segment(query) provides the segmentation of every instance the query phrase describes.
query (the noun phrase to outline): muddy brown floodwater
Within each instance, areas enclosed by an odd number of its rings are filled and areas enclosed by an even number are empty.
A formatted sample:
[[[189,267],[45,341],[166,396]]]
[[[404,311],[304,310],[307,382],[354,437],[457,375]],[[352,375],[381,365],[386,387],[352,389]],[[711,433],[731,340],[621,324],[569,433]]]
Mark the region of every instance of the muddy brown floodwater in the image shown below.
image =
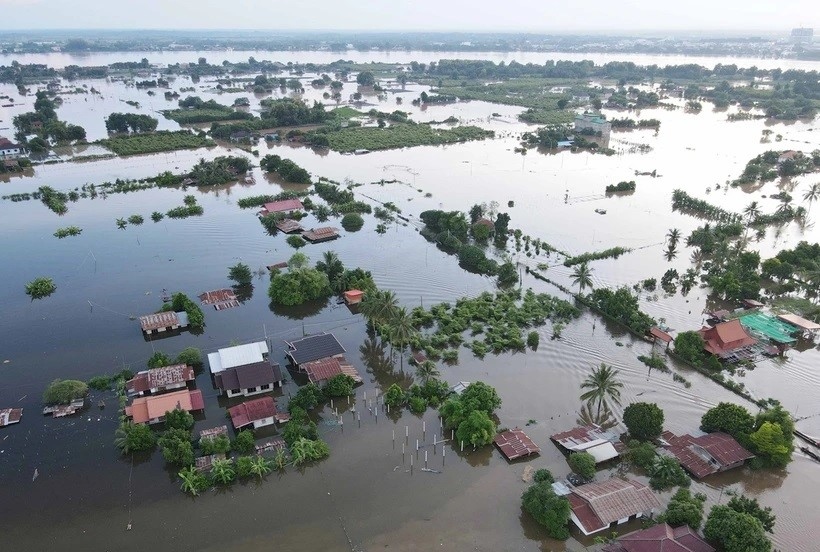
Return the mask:
[[[520,508],[524,467],[546,467],[559,477],[570,470],[547,436],[576,423],[580,382],[591,367],[605,361],[622,371],[624,406],[635,400],[655,401],[665,410],[668,429],[679,433],[695,429],[704,410],[721,401],[744,401],[684,366],[672,366],[692,383],[688,388],[636,361],[651,346],[586,312],[553,341],[549,325],[541,328],[538,350],[476,359],[462,347],[457,365],[440,367],[447,382],[483,380],[497,388],[503,402],[497,416],[504,427],[522,426],[542,448],[542,455],[510,466],[493,447],[461,452],[450,442],[432,447],[439,420],[431,409],[424,416],[371,414],[365,402],[396,382],[410,384],[413,369],[390,363],[383,348],[366,334],[363,320],[331,301],[286,310],[269,306],[266,274],[256,277],[252,297],[236,310],[206,311],[206,331],[145,342],[133,317],[157,309],[162,288],[195,294],[227,285],[227,267],[241,261],[256,269],[288,258],[293,252],[281,236],[266,236],[251,210],[238,209],[239,198],[284,189],[255,168],[256,185],[233,185],[197,190],[160,189],[74,202],[60,218],[37,201],[1,203],[0,232],[0,407],[23,406],[23,422],[0,431],[0,543],[4,550],[353,550],[581,550],[592,543],[575,532],[566,543],[549,540]],[[768,183],[755,191],[725,187],[751,157],[767,149],[818,149],[820,141],[813,123],[726,122],[727,111],[645,110],[640,117],[661,119],[661,131],[614,132],[610,144],[619,155],[515,153],[521,132],[534,128],[517,121],[518,108],[473,101],[421,109],[409,104],[424,88],[412,84],[382,102],[369,98],[380,110],[405,109],[417,120],[442,120],[450,116],[498,132],[495,140],[442,147],[422,147],[352,156],[282,145],[257,144],[261,154],[276,153],[294,160],[315,175],[361,183],[358,199],[395,202],[415,224],[420,211],[433,208],[467,210],[473,203],[497,201],[511,216],[511,226],[573,254],[623,245],[635,252],[593,263],[595,286],[616,286],[688,268],[690,251],[683,246],[671,262],[661,255],[665,233],[674,226],[685,236],[702,221],[671,211],[671,191],[678,187],[736,212],[757,199],[766,213],[775,209],[778,201],[764,197],[785,188],[799,199],[817,175]],[[262,483],[237,484],[194,499],[180,493],[174,471],[166,467],[159,452],[130,459],[120,457],[112,442],[117,420],[112,393],[92,393],[110,406],[56,421],[39,415],[40,396],[47,383],[57,377],[84,379],[128,366],[139,370],[155,349],[175,354],[188,345],[207,351],[269,336],[275,359],[284,363],[283,340],[318,331],[334,331],[365,378],[350,406],[341,404],[342,426],[327,407],[317,413],[321,436],[330,443],[331,458],[312,466],[272,474]],[[462,271],[456,261],[419,237],[416,224],[393,225],[385,235],[375,233],[376,220],[368,216],[363,230],[304,250],[315,262],[325,250],[337,251],[346,266],[369,269],[380,287],[395,291],[404,306],[429,305],[495,289],[491,280]],[[816,551],[820,532],[814,521],[820,466],[797,451],[785,471],[738,470],[692,484],[715,505],[735,490],[757,498],[777,515],[774,542],[779,549],[798,552]],[[1,195],[27,192],[45,184],[66,192],[80,185],[189,169],[200,158],[227,154],[223,148],[34,167],[33,173],[0,180]],[[785,358],[760,362],[740,380],[754,396],[778,398],[799,419],[798,428],[820,436],[820,352],[815,344],[788,352]],[[86,81],[102,95],[65,95],[60,118],[87,127],[90,140],[104,136],[103,118],[112,111],[153,112],[170,104],[121,83]],[[641,293],[641,308],[678,330],[700,327],[708,291],[695,288],[688,296]],[[116,228],[115,219],[179,206],[185,193],[193,193],[206,212],[203,217]],[[819,241],[816,225],[774,227],[754,246],[766,257],[801,240]],[[207,369],[196,377],[208,405],[194,430],[225,423],[225,404],[211,387]],[[54,277],[58,290],[51,298],[31,302],[23,292],[24,283],[40,275]],[[528,265],[549,264],[548,277],[570,286],[570,272],[553,258],[513,256]],[[4,111],[2,126],[8,126],[13,115],[31,109],[32,97],[20,98],[12,86],[0,88],[21,103]],[[606,184],[636,179],[634,195],[604,198]],[[273,53],[207,53],[208,59],[281,59]],[[228,104],[241,94],[216,94],[213,83],[201,82],[196,94]],[[193,61],[196,53],[146,54],[151,62]],[[89,65],[143,56],[129,53],[83,57]],[[84,228],[80,236],[57,241],[51,233],[69,224]],[[277,401],[283,406],[302,381],[292,375]],[[562,296],[555,287],[525,276],[524,286]],[[21,56],[20,61],[60,64],[63,57]],[[340,57],[287,53],[289,60],[315,61]],[[760,143],[765,127],[782,136],[782,142]],[[424,450],[437,473],[423,472]],[[635,171],[657,171],[661,177],[635,176]],[[305,99],[321,99],[321,91],[307,90]],[[704,62],[693,58],[675,58],[668,63]],[[639,154],[634,144],[647,144],[652,151]],[[416,438],[427,446],[415,457]],[[179,128],[160,117],[161,128]],[[377,54],[343,57],[370,60]],[[405,427],[410,435],[403,458]],[[173,88],[191,84],[178,78]]]

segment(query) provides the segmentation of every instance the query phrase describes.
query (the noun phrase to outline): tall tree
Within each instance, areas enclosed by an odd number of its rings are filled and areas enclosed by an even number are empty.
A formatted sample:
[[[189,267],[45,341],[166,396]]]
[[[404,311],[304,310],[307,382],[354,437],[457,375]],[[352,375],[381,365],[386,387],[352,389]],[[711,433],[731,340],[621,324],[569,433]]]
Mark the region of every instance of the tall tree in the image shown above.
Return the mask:
[[[579,294],[587,287],[592,288],[592,282],[591,278],[592,270],[588,265],[589,264],[585,262],[578,265],[574,268],[572,276],[573,280],[573,283],[579,286]]]
[[[809,189],[803,196],[803,200],[809,203],[809,212],[814,201],[820,199],[820,183],[814,183]]]
[[[671,248],[675,248],[681,237],[680,230],[676,228],[670,229],[666,235],[668,241]]]
[[[391,344],[395,344],[399,348],[401,363],[401,368],[403,371],[403,356],[404,350],[407,345],[413,338],[417,332],[412,322],[412,318],[405,307],[394,309],[391,317],[388,322],[388,328]]]
[[[428,359],[423,362],[417,367],[416,371],[416,375],[422,383],[427,383],[427,382],[440,376],[440,372],[438,371],[434,362]]]
[[[616,404],[620,404],[620,391],[624,385],[616,379],[620,371],[612,368],[604,363],[601,363],[600,367],[593,369],[592,373],[581,383],[581,389],[589,389],[580,396],[581,400],[591,403],[597,402],[597,416],[600,417],[602,407],[609,400]]]

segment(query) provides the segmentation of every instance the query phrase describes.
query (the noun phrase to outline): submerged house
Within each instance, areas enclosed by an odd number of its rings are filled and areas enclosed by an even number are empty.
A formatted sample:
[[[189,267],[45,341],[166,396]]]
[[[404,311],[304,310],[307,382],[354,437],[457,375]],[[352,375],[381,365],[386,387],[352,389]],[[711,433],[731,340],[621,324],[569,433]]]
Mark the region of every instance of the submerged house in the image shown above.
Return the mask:
[[[603,430],[599,426],[590,425],[586,426],[579,426],[566,431],[555,434],[549,438],[567,453],[586,452],[593,456],[597,464],[619,457],[619,451],[615,445],[622,446],[616,433]]]
[[[706,476],[742,466],[748,460],[755,456],[747,450],[731,436],[722,432],[705,433],[695,436],[689,434],[677,436],[669,431],[664,431],[661,436],[665,450],[679,461],[682,467],[696,478],[700,479]]]
[[[340,236],[337,229],[332,227],[320,227],[303,232],[302,237],[306,240],[312,243],[319,243],[336,239]]]
[[[540,449],[519,427],[512,430],[507,430],[496,435],[494,442],[504,456],[510,461],[520,458],[540,453]]]
[[[17,423],[19,423],[22,417],[23,408],[6,408],[4,409],[0,409],[0,427],[3,427]]]
[[[131,379],[126,382],[126,390],[128,394],[137,396],[157,394],[186,387],[188,382],[195,380],[195,373],[193,368],[184,364],[177,364],[170,366],[162,367],[139,372]]]
[[[581,531],[584,535],[591,535],[627,522],[643,516],[651,516],[660,505],[659,501],[648,487],[636,481],[613,478],[605,481],[592,483],[572,488],[567,496],[571,507],[570,519]]]
[[[149,335],[162,332],[175,330],[183,328],[189,325],[188,317],[186,312],[178,312],[166,311],[139,317],[140,326],[144,334]]]
[[[737,355],[738,352],[753,346],[757,343],[756,339],[749,335],[739,320],[735,319],[726,322],[722,322],[710,328],[706,327],[700,328],[699,333],[704,342],[704,349],[709,353],[724,359],[729,359]]]
[[[277,411],[275,403],[272,397],[268,396],[244,402],[228,409],[228,411],[234,427],[237,431],[248,426],[252,426],[255,429],[274,424],[276,420]]]
[[[301,369],[302,365],[319,360],[332,357],[342,358],[346,350],[332,333],[320,333],[289,342],[286,341],[287,348],[286,353],[287,357],[292,361],[293,365]]]
[[[287,214],[299,211],[304,211],[305,209],[300,199],[296,198],[288,199],[265,203],[263,207],[258,214],[261,216],[265,216],[276,213],[282,213]]]
[[[269,392],[276,387],[281,387],[283,379],[281,369],[278,363],[272,364],[266,360],[230,368],[214,374],[214,382],[217,389],[227,397],[248,396]]]
[[[204,399],[200,390],[186,390],[158,395],[138,397],[134,399],[131,405],[125,408],[126,416],[132,418],[134,423],[145,423],[152,424],[164,421],[165,414],[177,408],[190,412],[204,410]]]
[[[602,548],[601,552],[715,552],[714,548],[706,542],[693,530],[687,525],[673,528],[665,522],[645,529],[633,532],[617,538],[614,542],[608,544]]]

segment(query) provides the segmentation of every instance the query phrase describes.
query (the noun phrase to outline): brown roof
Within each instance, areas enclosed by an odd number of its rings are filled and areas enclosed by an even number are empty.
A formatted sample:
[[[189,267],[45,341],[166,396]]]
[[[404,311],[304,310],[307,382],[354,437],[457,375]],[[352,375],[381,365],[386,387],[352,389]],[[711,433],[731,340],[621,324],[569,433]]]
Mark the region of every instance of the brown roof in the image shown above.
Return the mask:
[[[164,417],[165,413],[178,407],[187,411],[204,410],[204,400],[200,390],[181,390],[175,392],[159,395],[136,398],[125,410],[127,416],[131,417],[135,423],[145,423],[151,420]]]
[[[757,340],[750,336],[743,327],[741,323],[737,318],[729,321],[720,323],[711,328],[702,328],[699,332],[705,343],[703,348],[714,355],[722,355],[737,349],[756,344]]]
[[[659,501],[648,487],[636,481],[613,478],[605,481],[591,483],[574,488],[569,496],[580,500],[570,500],[572,509],[583,525],[586,533],[590,533],[603,528],[614,522],[637,514],[646,513],[660,507]],[[587,507],[595,515],[590,517]]]
[[[138,393],[147,391],[151,389],[165,387],[194,380],[195,376],[194,369],[184,364],[177,364],[171,366],[163,367],[140,372],[136,374],[134,378],[125,383],[128,393]]]
[[[228,409],[233,424],[236,429],[252,424],[255,421],[274,416],[276,413],[276,406],[272,397],[266,396],[258,399],[247,401]]]
[[[302,233],[302,236],[309,241],[322,241],[339,237],[338,230],[332,227],[320,227]]]
[[[540,448],[519,428],[505,431],[496,435],[494,442],[509,461],[533,454],[540,453]]]
[[[202,303],[210,305],[219,303],[235,301],[236,299],[236,295],[232,289],[228,288],[215,290],[202,293],[198,297]]]
[[[666,343],[673,341],[673,338],[667,333],[663,331],[656,327],[652,327],[650,330],[650,334],[655,338],[660,340]]]
[[[269,265],[267,268],[272,271],[274,270],[286,268],[288,267],[288,263],[286,262],[280,262],[272,265]]]
[[[494,228],[494,223],[490,220],[486,218],[480,218],[473,224],[476,225],[480,225],[485,226],[492,229]]]
[[[272,384],[281,380],[281,372],[278,365],[271,365],[267,360],[230,368],[216,374],[215,379],[216,387],[223,390],[244,389],[254,388],[266,384]]]
[[[3,409],[0,409],[0,427],[1,427],[17,423],[21,420],[23,409],[19,408],[7,408]]]
[[[276,223],[276,227],[281,231],[285,233],[289,233],[303,230],[303,228],[299,222],[295,220],[289,219],[285,219]]]
[[[315,383],[323,381],[331,378],[342,373],[341,363],[338,358],[331,357],[325,358],[299,365],[306,373],[310,382]]]
[[[776,318],[793,325],[803,330],[807,330],[812,331],[820,329],[820,324],[816,323],[794,314],[789,313],[778,315]]]
[[[226,425],[223,425],[205,429],[204,429],[199,432],[200,438],[212,438],[216,437],[220,435],[228,436],[228,429]]]
[[[179,325],[180,322],[176,313],[171,311],[167,311],[139,317],[140,324],[143,331],[147,331],[170,327]]]
[[[219,454],[216,454],[205,456],[195,458],[195,467],[198,471],[203,472],[210,471],[212,467],[214,460],[219,459],[225,459],[226,455],[223,453]]]
[[[727,466],[740,463],[755,456],[744,448],[731,436],[722,432],[716,432],[696,437],[686,434],[678,437],[666,430],[661,436],[669,445],[666,449],[679,460],[682,466],[694,476],[699,479],[722,470]],[[715,460],[716,464],[704,457],[699,448],[704,450]]]
[[[603,548],[601,552],[714,552],[714,548],[707,543],[686,525],[674,528],[664,523],[631,533],[618,538],[615,542],[609,544]]]
[[[297,210],[304,210],[304,207],[302,203],[297,197],[293,199],[288,199],[266,203],[265,202],[263,210],[269,213],[286,212]]]

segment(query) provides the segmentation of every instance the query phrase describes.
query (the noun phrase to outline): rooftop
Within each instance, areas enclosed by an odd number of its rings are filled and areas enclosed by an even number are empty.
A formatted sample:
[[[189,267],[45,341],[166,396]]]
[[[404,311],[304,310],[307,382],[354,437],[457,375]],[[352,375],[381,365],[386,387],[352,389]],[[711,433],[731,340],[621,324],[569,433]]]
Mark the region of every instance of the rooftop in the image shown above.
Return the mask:
[[[275,416],[277,411],[275,403],[272,397],[267,396],[257,399],[247,401],[228,409],[229,414],[233,424],[236,429],[249,425],[256,421]]]
[[[782,320],[761,311],[755,311],[740,317],[740,322],[753,333],[761,337],[766,338],[779,343],[794,343],[796,340],[791,334],[798,330],[795,326]]]
[[[660,524],[619,537],[616,541],[605,546],[601,552],[714,552],[714,548],[707,543],[687,525],[674,528],[665,523]]]
[[[807,331],[813,331],[820,330],[820,324],[814,322],[792,313],[777,315],[777,318],[802,330]]]
[[[265,384],[270,384],[282,380],[281,371],[278,364],[273,365],[266,360],[255,363],[229,368],[220,372],[215,375],[215,379],[216,387],[223,390],[246,389],[255,388]]]
[[[284,233],[290,233],[304,230],[299,222],[295,220],[289,219],[285,219],[276,223],[277,229]]]
[[[200,438],[212,438],[216,437],[220,435],[228,436],[228,430],[227,425],[223,425],[205,429],[204,429],[199,432]]]
[[[139,317],[140,324],[143,331],[149,331],[181,325],[180,320],[177,313],[171,311],[167,311]]]
[[[735,319],[726,322],[722,322],[711,328],[702,328],[699,332],[704,340],[704,348],[709,352],[716,355],[722,355],[731,351],[756,344],[757,340],[750,336],[743,327],[739,320]]]
[[[540,449],[519,427],[514,429],[505,431],[496,435],[494,442],[509,461],[534,454],[540,453]]]
[[[338,230],[332,227],[321,227],[302,232],[302,237],[307,240],[313,242],[323,241],[339,237]]]
[[[194,380],[195,376],[194,369],[184,364],[177,364],[170,366],[162,367],[139,372],[130,380],[126,384],[126,388],[129,393],[139,393],[158,388],[182,383]]]
[[[286,342],[288,346],[287,354],[292,360],[294,364],[299,365],[345,353],[346,351],[333,334],[325,333],[321,333],[290,342]]]
[[[636,481],[612,478],[605,481],[591,483],[573,488],[572,492],[568,497],[574,514],[583,527],[584,533],[589,534],[604,529],[612,523],[636,515],[650,512],[660,507],[659,501],[648,487]]]
[[[16,423],[20,422],[22,415],[23,409],[19,408],[6,408],[4,409],[0,409],[0,427],[2,427]]]
[[[220,349],[216,352],[208,354],[208,360],[211,373],[215,374],[224,370],[235,367],[260,362],[264,360],[269,351],[266,341],[260,341],[252,343]]]
[[[360,383],[363,381],[358,373],[352,365],[348,364],[344,358],[329,357],[299,365],[306,373],[310,382],[315,383],[321,382],[340,374],[345,374],[353,378],[355,382]]]
[[[718,432],[695,436],[689,434],[677,436],[666,430],[662,435],[662,439],[668,443],[667,451],[678,459],[682,466],[695,477],[699,479],[722,470],[728,467],[754,457],[754,455],[744,448],[732,437],[726,433]],[[717,464],[710,461],[709,456],[715,460]],[[706,452],[708,456],[703,454],[699,448]]]
[[[264,209],[262,209],[268,213],[287,212],[298,210],[304,210],[304,207],[302,203],[297,197],[293,199],[288,199],[266,203],[264,205]]]
[[[599,427],[593,425],[576,427],[570,430],[552,435],[551,439],[566,450],[576,452],[587,452],[593,455],[597,463],[604,462],[619,456],[619,453],[614,443],[618,442],[618,436],[614,433],[601,430]]]
[[[200,390],[181,390],[172,393],[136,398],[130,406],[126,407],[126,415],[133,418],[134,423],[145,423],[152,420],[164,417],[165,413],[178,407],[187,411],[204,410],[204,400]]]

